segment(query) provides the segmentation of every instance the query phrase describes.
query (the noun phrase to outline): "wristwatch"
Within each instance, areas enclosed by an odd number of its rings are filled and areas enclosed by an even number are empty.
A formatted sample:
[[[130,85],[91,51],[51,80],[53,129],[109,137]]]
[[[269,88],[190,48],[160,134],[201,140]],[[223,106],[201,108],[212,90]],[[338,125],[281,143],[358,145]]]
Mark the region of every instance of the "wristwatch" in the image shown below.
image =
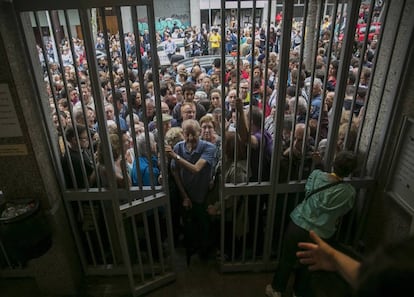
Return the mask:
[[[181,157],[177,154],[175,159],[177,160],[177,161],[181,159]]]

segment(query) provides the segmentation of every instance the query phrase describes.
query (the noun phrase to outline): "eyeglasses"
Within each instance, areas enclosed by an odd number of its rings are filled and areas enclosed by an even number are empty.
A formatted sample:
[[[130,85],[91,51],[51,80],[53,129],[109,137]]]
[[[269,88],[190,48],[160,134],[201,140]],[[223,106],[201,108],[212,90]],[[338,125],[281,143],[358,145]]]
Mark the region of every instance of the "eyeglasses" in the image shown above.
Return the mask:
[[[213,129],[214,127],[210,125],[208,125],[200,127],[205,130],[208,129]]]
[[[188,114],[192,114],[196,113],[192,110],[187,110],[189,111],[184,111],[184,113]]]

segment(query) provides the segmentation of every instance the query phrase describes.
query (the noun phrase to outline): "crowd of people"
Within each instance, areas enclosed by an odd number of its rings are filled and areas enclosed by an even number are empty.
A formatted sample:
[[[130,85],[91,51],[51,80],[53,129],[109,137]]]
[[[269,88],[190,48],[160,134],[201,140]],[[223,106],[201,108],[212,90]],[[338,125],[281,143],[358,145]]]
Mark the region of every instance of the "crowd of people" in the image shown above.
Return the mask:
[[[336,154],[340,164],[334,173],[311,172],[317,162],[324,157],[335,98],[340,47],[331,48],[330,37],[335,32],[328,15],[321,29],[314,72],[300,64],[300,47],[303,43],[300,23],[294,25],[289,56],[288,85],[283,87],[278,83],[281,19],[271,27],[269,36],[264,28],[228,28],[225,33],[217,27],[208,32],[206,28],[166,28],[163,34],[157,33],[157,42],[166,41],[165,49],[171,60],[176,50],[171,44],[177,38],[185,38],[185,52],[194,57],[190,72],[180,61],[172,60],[170,67],[162,67],[159,73],[160,90],[154,91],[154,73],[151,68],[150,34],[145,30],[138,41],[132,32],[122,36],[99,33],[95,42],[97,50],[104,50],[106,42],[110,42],[110,60],[105,55],[97,60],[101,92],[93,97],[88,72],[88,66],[82,39],[62,40],[60,53],[64,63],[60,65],[50,42],[46,45],[47,54],[38,46],[40,60],[51,79],[45,78],[54,123],[59,137],[59,145],[67,188],[86,188],[98,185],[109,186],[109,179],[114,173],[119,187],[160,185],[165,174],[160,163],[160,149],[164,143],[167,159],[168,181],[175,240],[184,234],[188,260],[195,251],[208,258],[213,238],[212,218],[226,210],[226,230],[238,239],[255,229],[256,215],[259,228],[263,228],[268,195],[260,195],[258,209],[254,200],[237,197],[225,197],[225,205],[220,204],[215,190],[222,174],[226,182],[233,183],[268,181],[275,133],[275,113],[283,99],[285,106],[282,139],[280,182],[308,178],[313,184],[305,189],[310,192],[317,186],[348,176],[354,168],[341,169],[341,152],[354,150],[359,125],[364,116],[366,97],[377,40],[370,40],[362,58],[360,43],[356,42],[348,76],[341,121],[339,127]],[[286,236],[292,236],[290,247],[307,237],[309,229],[316,229],[319,236],[328,240],[335,232],[334,221],[351,209],[355,193],[351,186],[337,183],[330,191],[324,191],[307,199],[294,210],[291,223]],[[296,256],[286,247],[281,255],[289,260],[282,262],[272,286],[267,291],[271,296],[285,289]],[[237,66],[235,60],[222,61],[217,57],[209,70],[200,65],[198,55],[209,54],[216,55],[222,50],[228,53],[238,51],[243,58]],[[112,149],[115,172],[111,173],[106,170],[100,134],[103,129],[99,126],[106,127]],[[314,204],[315,197],[328,197],[329,193],[336,195],[338,204],[345,203],[333,216],[323,200],[319,206]],[[313,218],[309,218],[314,207],[325,210],[326,220],[315,226]],[[101,101],[106,119],[106,123],[96,121],[97,100]],[[156,111],[159,102],[161,107],[162,131],[158,130]],[[144,76],[141,83],[136,53],[140,54]],[[286,98],[277,98],[278,89],[286,87]],[[226,48],[221,49],[221,33],[226,39]],[[221,77],[221,67],[225,67],[225,77]],[[76,51],[72,56],[70,42]],[[238,226],[231,226],[235,217]],[[270,48],[267,57],[266,44]],[[123,53],[121,42],[126,46]],[[234,216],[231,209],[238,212]]]

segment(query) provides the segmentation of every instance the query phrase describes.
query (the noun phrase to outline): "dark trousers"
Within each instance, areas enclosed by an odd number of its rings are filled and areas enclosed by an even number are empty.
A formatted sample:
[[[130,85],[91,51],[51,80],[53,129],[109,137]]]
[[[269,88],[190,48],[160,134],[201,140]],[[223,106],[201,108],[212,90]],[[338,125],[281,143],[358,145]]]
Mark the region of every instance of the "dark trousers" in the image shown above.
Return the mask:
[[[205,203],[200,203],[192,202],[192,208],[186,210],[183,216],[184,224],[184,237],[186,248],[193,252],[197,251],[201,253],[205,253],[208,251],[210,243],[210,218],[207,212],[207,207]]]
[[[306,288],[309,281],[309,274],[307,266],[300,264],[296,256],[298,249],[297,243],[302,242],[310,242],[309,232],[306,230],[299,227],[290,220],[285,234],[283,242],[281,258],[275,272],[272,283],[272,287],[279,292],[285,292],[291,273],[295,271],[295,285],[294,289],[297,296],[306,296],[307,292]]]

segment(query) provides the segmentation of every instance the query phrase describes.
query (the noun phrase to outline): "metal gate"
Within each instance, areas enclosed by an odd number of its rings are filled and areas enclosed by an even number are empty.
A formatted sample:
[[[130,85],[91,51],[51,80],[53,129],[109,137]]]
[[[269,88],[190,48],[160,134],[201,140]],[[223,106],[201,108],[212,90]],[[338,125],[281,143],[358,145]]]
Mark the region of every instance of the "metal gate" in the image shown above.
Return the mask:
[[[30,50],[38,53],[32,61],[36,72],[43,76],[48,94],[39,86],[39,94],[45,94],[45,119],[52,116],[56,130],[49,131],[55,142],[55,159],[64,190],[64,197],[83,267],[87,274],[128,274],[133,294],[143,293],[175,279],[174,270],[173,234],[168,190],[168,162],[164,152],[164,132],[161,99],[161,89],[159,63],[165,57],[158,53],[153,1],[74,1],[70,3],[42,1],[31,3],[16,1],[15,6],[20,15]],[[364,107],[368,105],[381,39],[381,31],[385,24],[388,2],[379,6],[372,0],[369,5],[354,1],[302,1],[298,7],[291,1],[266,1],[267,12],[257,19],[256,1],[249,2],[253,23],[247,23],[240,15],[243,1],[221,1],[220,24],[216,24],[221,36],[221,67],[219,73],[222,94],[229,94],[232,88],[224,84],[231,80],[231,72],[226,68],[228,60],[234,67],[233,71],[254,78],[257,64],[264,75],[245,81],[237,74],[234,81],[236,97],[245,98],[244,89],[251,90],[243,108],[248,115],[247,131],[250,136],[256,133],[257,144],[252,137],[247,137],[247,152],[238,151],[235,138],[232,159],[222,160],[222,174],[215,177],[219,180],[220,228],[220,266],[222,271],[251,271],[272,269],[280,256],[283,234],[291,210],[301,201],[307,176],[315,167],[314,152],[322,153],[324,166],[329,169],[338,150],[364,151],[359,173],[347,181],[358,188],[358,202],[352,212],[342,220],[337,238],[350,245],[357,246],[367,206],[367,193],[374,180],[364,171],[372,143],[372,137],[362,143],[361,138],[366,128]],[[230,96],[223,95],[220,132],[224,143],[220,156],[226,156],[226,145],[232,141],[226,139],[226,104],[230,104]],[[141,112],[134,116],[137,101],[146,97],[143,87],[148,75],[153,76],[153,99],[145,100]],[[236,172],[244,161],[250,178],[245,180],[227,180],[223,172],[231,166]],[[313,88],[321,88],[319,108],[312,104]],[[237,34],[239,42],[227,51],[231,33]],[[159,162],[153,162],[154,143],[158,144]],[[247,55],[241,41],[250,38],[251,44]],[[141,30],[148,30],[149,42],[136,38],[144,34]],[[149,27],[133,26],[145,18]],[[107,34],[109,18],[111,28],[116,28],[118,33]],[[128,183],[128,164],[134,180]],[[154,140],[149,132],[155,127],[157,132]],[[131,157],[140,157],[134,166]],[[65,127],[67,122],[71,122],[72,130]],[[127,114],[126,121],[121,120],[123,112]],[[247,25],[230,27],[230,23]],[[135,128],[126,134],[127,126]],[[235,133],[242,133],[236,124]],[[365,12],[361,21],[360,10]],[[374,129],[376,122],[368,124]],[[241,118],[235,113],[236,122]],[[147,163],[144,171],[139,170]]]
[[[358,189],[358,200],[353,210],[342,219],[336,235],[340,242],[358,249],[361,229],[364,223],[373,177],[367,176],[366,165],[374,136],[368,132],[368,141],[361,145],[361,137],[368,127],[365,121],[372,83],[375,73],[376,59],[381,42],[381,31],[385,24],[388,2],[332,1],[318,1],[314,0],[295,5],[293,1],[267,1],[267,16],[259,21],[251,22],[247,31],[239,26],[232,28],[228,27],[229,11],[237,24],[244,24],[240,13],[243,1],[222,1],[220,28],[226,28],[226,32],[222,31],[222,44],[221,61],[225,60],[227,54],[235,55],[237,72],[246,70],[253,79],[258,69],[264,73],[257,80],[249,79],[250,100],[245,106],[250,134],[256,137],[247,138],[248,145],[247,156],[248,180],[227,180],[222,174],[221,206],[221,254],[220,259],[222,271],[244,271],[272,269],[280,256],[284,232],[291,211],[304,197],[304,186],[306,179],[317,163],[313,155],[318,153],[326,170],[330,170],[335,154],[342,150],[349,150],[359,153],[360,169],[349,181]],[[239,43],[231,49],[227,47],[230,34],[235,34],[251,40],[251,49],[248,55],[243,54],[244,46]],[[235,78],[237,98],[243,97],[243,84],[248,84],[239,77]],[[238,150],[234,148],[233,168],[244,168],[237,156]],[[266,133],[271,133],[273,140],[271,157],[268,151]],[[252,2],[251,19],[256,20],[256,2]],[[257,117],[257,107],[252,105],[260,105],[260,115]],[[257,94],[257,103],[253,103],[253,94]],[[370,123],[372,130],[377,123]],[[314,104],[316,96],[320,104]],[[221,77],[226,74],[222,67]],[[226,132],[223,124],[222,136]],[[236,6],[238,10],[230,10]]]
[[[83,269],[87,275],[128,275],[132,295],[137,296],[175,280],[174,255],[168,183],[167,162],[163,153],[163,129],[160,102],[159,79],[154,75],[153,83],[155,91],[153,101],[156,107],[156,113],[150,115],[154,107],[146,103],[143,86],[147,67],[158,73],[158,60],[156,56],[155,21],[153,1],[136,1],[110,2],[94,1],[70,2],[42,1],[30,4],[22,2],[14,3],[25,32],[29,51],[37,51],[32,60],[35,74],[43,80],[39,88],[47,126],[53,128],[49,131],[53,143],[57,170],[61,179],[64,199]],[[149,25],[146,29],[149,33],[148,46],[156,58],[142,57],[139,37],[141,28],[131,25],[144,17]],[[144,104],[139,112],[134,109],[141,97]],[[118,30],[111,35],[102,32],[110,32],[107,20],[113,30]],[[157,131],[157,139],[150,132],[149,124],[152,132]],[[124,38],[129,38],[129,43],[122,42]],[[153,117],[158,124],[150,123]],[[131,57],[137,60],[132,64]]]

